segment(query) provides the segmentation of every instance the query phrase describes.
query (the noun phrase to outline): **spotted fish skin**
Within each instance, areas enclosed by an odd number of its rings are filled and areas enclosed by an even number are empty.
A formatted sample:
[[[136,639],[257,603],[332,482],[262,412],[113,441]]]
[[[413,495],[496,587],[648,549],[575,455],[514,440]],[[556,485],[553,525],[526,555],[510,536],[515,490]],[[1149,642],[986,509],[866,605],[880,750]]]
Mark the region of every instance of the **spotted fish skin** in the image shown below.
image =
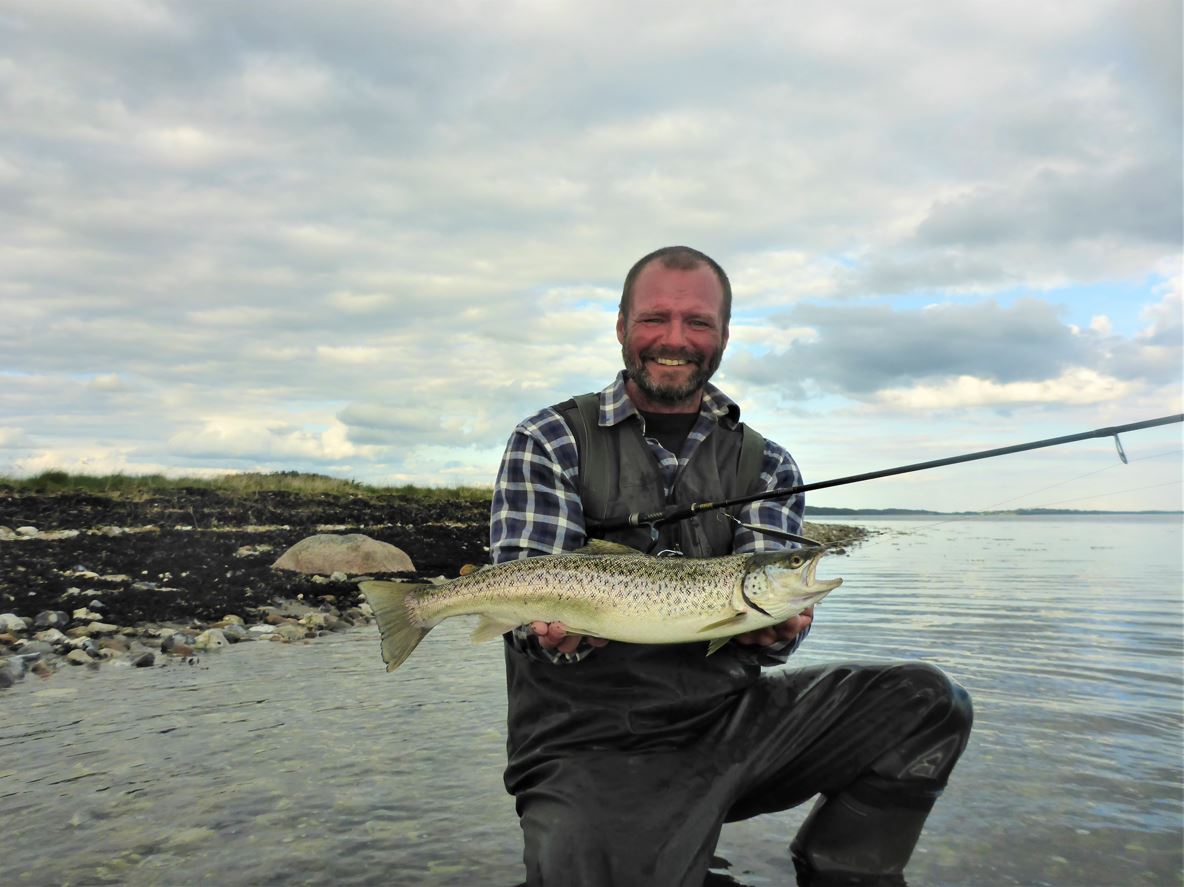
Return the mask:
[[[816,581],[813,574],[824,549],[819,548],[736,555],[704,559],[651,557],[611,543],[599,542],[576,552],[510,561],[434,586],[378,581],[360,583],[380,625],[383,657],[390,671],[402,664],[425,634],[445,619],[469,614],[482,617],[472,639],[485,641],[530,621],[564,622],[569,632],[634,643],[678,643],[713,640],[712,651],[731,636],[780,623],[816,603],[843,580]]]

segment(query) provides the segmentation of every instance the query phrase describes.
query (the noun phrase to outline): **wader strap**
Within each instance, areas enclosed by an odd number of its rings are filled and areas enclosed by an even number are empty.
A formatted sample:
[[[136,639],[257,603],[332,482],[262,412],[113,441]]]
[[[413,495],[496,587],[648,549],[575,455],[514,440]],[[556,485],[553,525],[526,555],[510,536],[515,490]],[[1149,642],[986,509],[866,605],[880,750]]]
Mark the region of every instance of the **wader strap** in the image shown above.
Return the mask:
[[[590,445],[590,441],[599,440],[599,393],[585,393],[552,407],[562,416],[574,439],[578,455],[579,485],[581,492],[590,489],[601,491],[603,500],[609,490],[608,466],[603,446]]]
[[[740,428],[742,434],[740,451],[737,466],[737,478],[740,489],[752,491],[760,475],[764,457],[764,438],[759,432],[745,424],[741,423]]]

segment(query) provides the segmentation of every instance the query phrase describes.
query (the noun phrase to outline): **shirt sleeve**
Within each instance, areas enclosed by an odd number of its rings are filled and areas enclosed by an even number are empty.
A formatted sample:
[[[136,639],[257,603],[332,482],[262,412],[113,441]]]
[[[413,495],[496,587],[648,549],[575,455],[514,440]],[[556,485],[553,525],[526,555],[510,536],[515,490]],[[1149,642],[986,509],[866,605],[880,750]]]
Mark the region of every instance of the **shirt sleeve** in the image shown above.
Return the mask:
[[[525,557],[555,554],[581,547],[586,540],[583,511],[578,489],[578,454],[576,444],[566,423],[556,411],[549,408],[520,424],[511,435],[501,463],[494,488],[490,524],[490,551],[492,563],[497,564]],[[594,648],[585,640],[572,654],[543,649],[528,626],[519,626],[506,636],[511,647],[530,658],[555,664],[568,664],[580,661]]]
[[[582,546],[586,538],[583,511],[578,489],[578,456],[575,442],[563,418],[553,410],[548,409],[520,424],[511,435],[500,466],[493,493],[490,527],[490,555],[494,564],[530,556],[555,554]]]
[[[744,523],[800,535],[804,516],[804,495],[796,494],[788,498],[770,499],[749,503],[742,507],[738,518]],[[796,462],[783,447],[766,439],[760,478],[764,492],[802,485],[802,478]],[[751,647],[733,643],[736,654],[742,661],[766,667],[783,664],[798,649],[809,633],[809,627],[791,640],[780,642],[767,647]],[[734,538],[733,549],[735,553],[743,553],[780,550],[794,545],[783,540],[737,526]]]

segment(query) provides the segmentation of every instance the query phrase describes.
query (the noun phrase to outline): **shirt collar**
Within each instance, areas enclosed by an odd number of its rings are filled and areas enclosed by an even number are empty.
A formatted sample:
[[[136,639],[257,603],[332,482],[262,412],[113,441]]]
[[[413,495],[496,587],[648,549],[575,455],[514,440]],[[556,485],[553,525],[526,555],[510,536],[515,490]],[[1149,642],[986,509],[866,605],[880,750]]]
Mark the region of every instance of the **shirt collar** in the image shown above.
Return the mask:
[[[599,425],[604,426],[613,426],[619,424],[632,416],[640,416],[637,409],[626,392],[626,370],[621,370],[613,382],[600,392],[600,416]],[[736,403],[710,382],[705,385],[700,414],[728,428],[733,428],[739,423],[740,409]]]

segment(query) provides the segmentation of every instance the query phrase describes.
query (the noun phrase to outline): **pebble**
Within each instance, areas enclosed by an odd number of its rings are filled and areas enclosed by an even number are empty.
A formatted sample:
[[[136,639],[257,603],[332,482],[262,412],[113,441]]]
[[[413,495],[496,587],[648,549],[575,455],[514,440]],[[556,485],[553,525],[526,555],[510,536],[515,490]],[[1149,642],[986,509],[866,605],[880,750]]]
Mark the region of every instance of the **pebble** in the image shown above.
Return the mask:
[[[69,623],[70,617],[63,611],[47,611],[40,611],[34,618],[34,627],[40,629],[46,629],[64,627]]]
[[[241,623],[230,623],[223,626],[221,630],[228,641],[232,643],[254,640],[248,629]]]
[[[193,645],[196,650],[209,650],[218,649],[229,645],[229,640],[222,630],[214,628],[206,630],[198,635]]]
[[[147,651],[134,658],[131,663],[135,667],[150,667],[154,665],[155,661],[155,655],[151,651]]]
[[[26,525],[18,527],[14,530],[18,537],[31,538],[37,536],[39,531],[35,527]]]
[[[77,665],[89,665],[93,660],[92,656],[84,650],[80,649],[73,649],[65,657],[68,662]]]
[[[285,642],[304,640],[308,635],[307,629],[303,626],[293,623],[285,623],[276,627],[274,636],[279,638]]]
[[[23,619],[12,613],[0,614],[0,632],[15,632],[24,633],[27,629],[27,625]]]

